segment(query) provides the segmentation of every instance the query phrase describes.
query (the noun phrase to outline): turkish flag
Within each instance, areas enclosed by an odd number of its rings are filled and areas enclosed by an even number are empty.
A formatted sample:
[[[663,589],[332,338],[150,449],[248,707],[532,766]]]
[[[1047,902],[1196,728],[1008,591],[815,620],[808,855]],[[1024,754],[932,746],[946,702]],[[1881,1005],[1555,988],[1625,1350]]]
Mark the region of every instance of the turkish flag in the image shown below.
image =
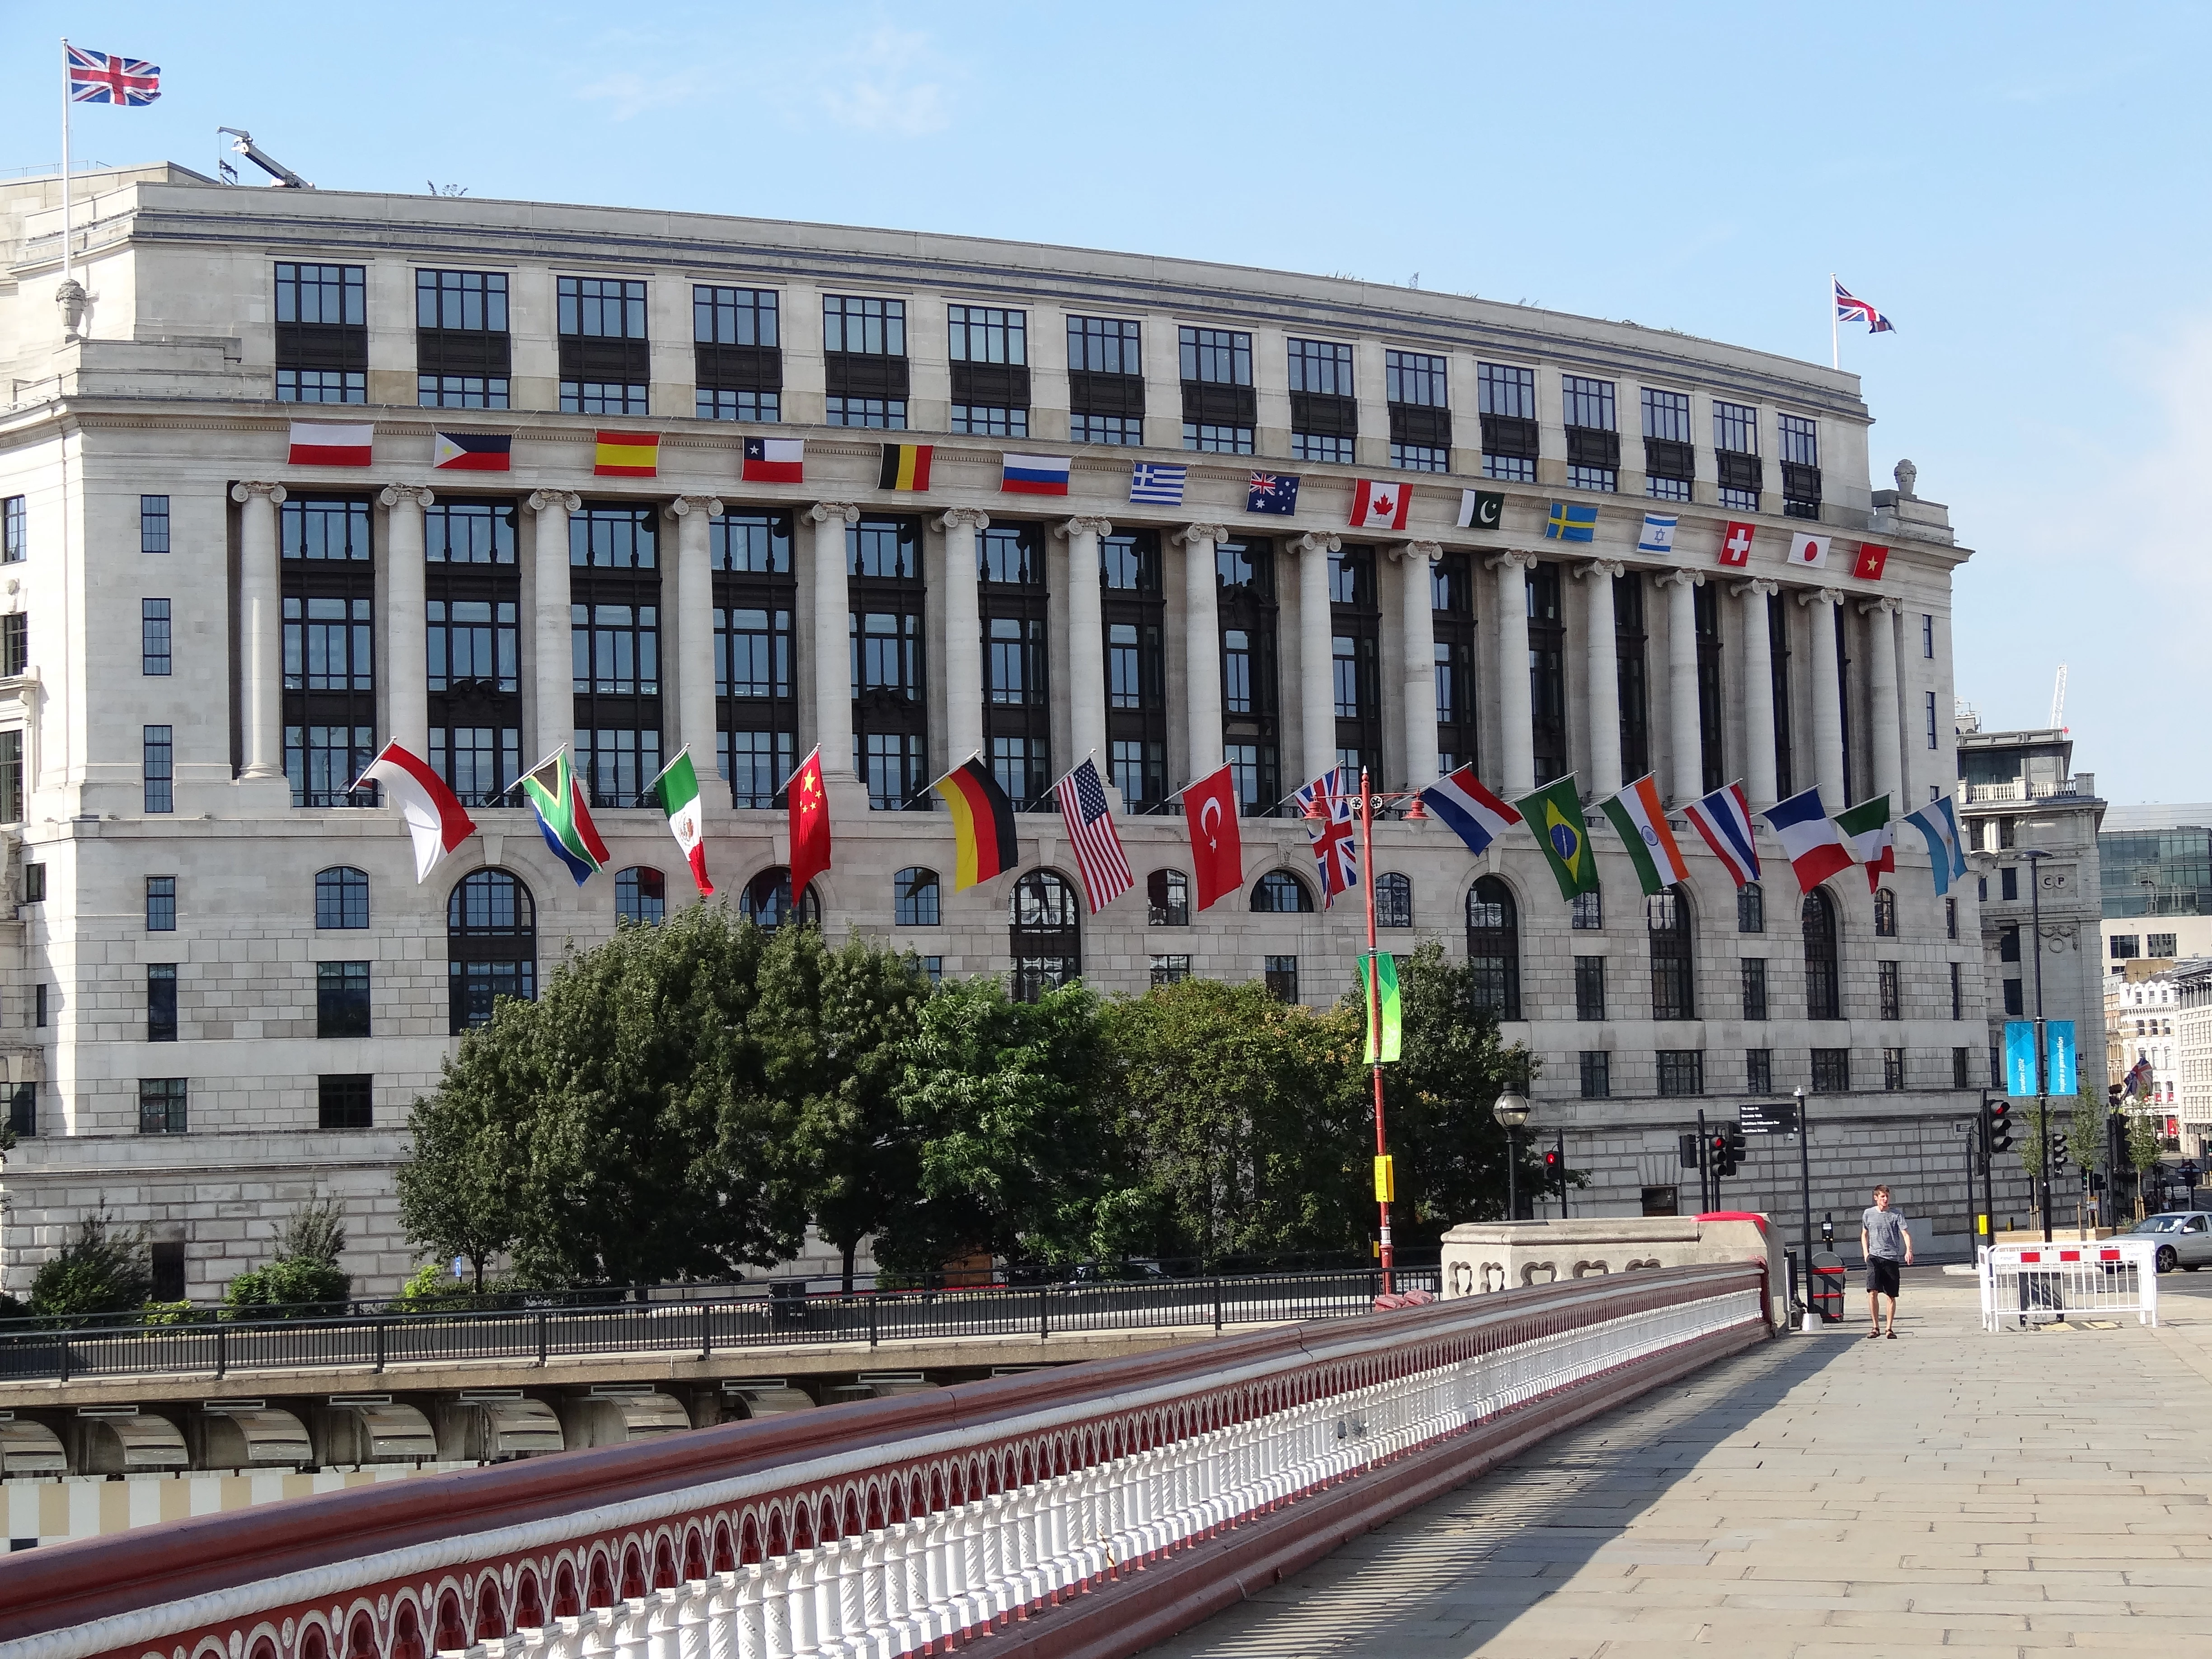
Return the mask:
[[[1724,566],[1747,566],[1756,528],[1753,524],[1729,520],[1725,526],[1718,557],[1718,562]]]
[[[1883,545],[1862,543],[1854,570],[1856,579],[1872,580],[1879,580],[1882,574],[1889,549]]]
[[[1190,835],[1199,910],[1205,909],[1220,899],[1242,891],[1242,860],[1237,800],[1231,770],[1224,764],[1218,771],[1185,787],[1181,795]]]
[[[787,793],[789,821],[791,897],[794,915],[809,884],[831,867],[831,830],[818,747],[810,754],[789,783]]]

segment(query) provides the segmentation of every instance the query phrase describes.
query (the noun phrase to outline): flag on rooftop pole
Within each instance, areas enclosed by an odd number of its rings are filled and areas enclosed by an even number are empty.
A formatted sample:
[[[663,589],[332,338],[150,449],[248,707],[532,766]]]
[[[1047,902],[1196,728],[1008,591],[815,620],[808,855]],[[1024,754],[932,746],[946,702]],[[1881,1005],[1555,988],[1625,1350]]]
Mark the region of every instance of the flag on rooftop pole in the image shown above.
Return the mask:
[[[698,891],[703,896],[712,896],[715,890],[707,872],[703,845],[703,817],[697,781],[687,744],[653,781],[647,792],[667,817],[671,832],[687,859]]]
[[[392,741],[386,745],[364,770],[354,787],[374,782],[386,791],[386,803],[398,806],[412,840],[419,884],[444,858],[475,831],[476,826],[452,790],[428,763]]]
[[[1886,793],[1846,808],[1836,815],[1835,822],[1856,861],[1865,867],[1870,892],[1879,889],[1881,873],[1895,871],[1894,829],[1891,816],[1890,797]]]
[[[1842,320],[1865,321],[1869,334],[1893,331],[1893,323],[1869,303],[1853,296],[1832,273],[1831,283],[1832,290],[1832,368],[1839,368],[1838,325]]]
[[[610,861],[611,856],[592,821],[565,744],[521,779],[521,787],[533,810],[546,842],[580,886]],[[550,771],[550,781],[544,781]]]
[[[1565,901],[1599,889],[1599,880],[1574,780],[1571,773],[1512,803],[1543,852]]]
[[[153,103],[160,95],[159,67],[151,64],[74,46],[64,37],[64,68],[62,133],[62,248],[64,285],[73,281],[73,216],[70,137],[72,106],[78,102],[138,107]]]

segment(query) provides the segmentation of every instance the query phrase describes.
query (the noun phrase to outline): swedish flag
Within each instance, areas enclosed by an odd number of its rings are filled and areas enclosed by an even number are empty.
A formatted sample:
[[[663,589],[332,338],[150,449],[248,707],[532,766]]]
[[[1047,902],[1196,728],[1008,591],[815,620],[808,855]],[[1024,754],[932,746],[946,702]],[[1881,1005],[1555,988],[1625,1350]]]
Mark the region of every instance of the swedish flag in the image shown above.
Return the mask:
[[[1565,899],[1571,902],[1577,895],[1598,890],[1598,877],[1573,776],[1570,775],[1514,803],[1544,853]]]
[[[1586,543],[1593,541],[1597,520],[1597,510],[1595,507],[1558,502],[1552,503],[1545,533],[1547,539]]]

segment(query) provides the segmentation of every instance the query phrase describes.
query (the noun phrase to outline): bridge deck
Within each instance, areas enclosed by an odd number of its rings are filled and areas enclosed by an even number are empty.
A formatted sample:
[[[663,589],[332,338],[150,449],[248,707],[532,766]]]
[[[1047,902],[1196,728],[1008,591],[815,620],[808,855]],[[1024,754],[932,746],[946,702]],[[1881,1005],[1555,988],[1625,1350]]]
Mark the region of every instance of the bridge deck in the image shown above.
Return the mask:
[[[1163,1659],[1287,1659],[1366,1653],[1401,1659],[1635,1659],[1739,1654],[1747,1659],[1861,1659],[1925,1652],[2021,1655],[2067,1646],[2154,1654],[2197,1649],[2212,1615],[2212,1285],[2176,1274],[2163,1281],[2162,1328],[1983,1335],[1971,1280],[1917,1270],[1909,1276],[1898,1340],[1867,1342],[1863,1322],[1770,1344],[1608,1416],[1370,1535],[1154,1652]]]

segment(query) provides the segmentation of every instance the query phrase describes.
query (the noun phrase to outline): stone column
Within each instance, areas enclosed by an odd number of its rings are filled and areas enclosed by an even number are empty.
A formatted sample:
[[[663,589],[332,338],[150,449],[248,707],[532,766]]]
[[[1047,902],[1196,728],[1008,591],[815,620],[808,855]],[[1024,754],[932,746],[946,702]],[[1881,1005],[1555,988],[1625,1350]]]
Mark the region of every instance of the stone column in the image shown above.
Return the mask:
[[[977,532],[990,526],[989,516],[979,509],[962,507],[947,510],[933,526],[945,536],[945,638],[942,658],[946,690],[947,766],[956,767],[983,748],[983,678],[978,586]]]
[[[856,778],[852,712],[850,623],[846,528],[860,518],[860,507],[851,503],[818,502],[805,511],[805,519],[814,526],[812,542],[813,660],[816,713],[815,740],[820,744],[823,774],[847,779]]]
[[[1403,765],[1405,787],[1424,789],[1438,776],[1434,628],[1433,567],[1442,555],[1439,543],[1418,541],[1404,544],[1391,554],[1401,565],[1402,688],[1405,728]]]
[[[1114,532],[1110,520],[1097,517],[1077,517],[1055,527],[1054,534],[1067,543],[1068,672],[1072,744],[1068,763],[1078,766],[1085,758],[1093,758],[1104,781],[1111,782],[1107,726],[1100,540]]]
[[[1900,816],[1913,808],[1905,793],[1907,784],[1901,757],[1900,694],[1895,618],[1902,607],[1902,600],[1887,597],[1863,602],[1857,607],[1869,620],[1871,647],[1869,680],[1871,708],[1869,747],[1872,764],[1873,794],[1887,794],[1893,814]]]
[[[383,605],[377,621],[386,640],[385,734],[420,758],[428,756],[425,509],[435,501],[431,489],[421,484],[395,484],[383,489],[378,499],[389,510]]]
[[[241,483],[232,485],[232,499],[242,505],[240,584],[245,752],[241,779],[283,779],[282,682],[282,630],[277,507],[289,495],[283,483]]]
[[[1617,794],[1622,784],[1619,700],[1619,663],[1613,582],[1626,570],[1624,562],[1599,559],[1577,568],[1575,574],[1589,583],[1586,608],[1586,700],[1590,736],[1586,790],[1593,799]]]
[[[581,497],[565,491],[540,489],[529,495],[526,504],[535,517],[532,557],[534,600],[532,635],[533,642],[536,730],[525,745],[525,766],[547,755],[574,737],[574,674],[570,588],[569,515],[581,509]]]
[[[1317,779],[1337,764],[1332,626],[1328,557],[1341,548],[1340,539],[1332,533],[1310,532],[1288,540],[1285,550],[1297,561],[1299,592],[1298,684],[1303,738],[1303,773],[1295,781],[1301,784]]]
[[[664,690],[664,707],[672,707],[676,717],[670,755],[688,744],[696,775],[713,779],[719,765],[714,678],[714,611],[710,524],[723,510],[723,502],[712,496],[683,495],[665,505],[662,512],[676,526],[673,590],[663,609],[663,673],[673,664],[675,684],[672,703]],[[669,621],[674,623],[673,651],[667,644]]]
[[[1778,590],[1778,583],[1753,580],[1736,584],[1732,590],[1742,601],[1745,667],[1743,678],[1747,757],[1744,771],[1745,787],[1751,808],[1760,811],[1775,803],[1778,788],[1776,733],[1769,600]]]
[[[1674,805],[1695,799],[1704,793],[1694,592],[1704,578],[1691,571],[1679,569],[1659,577],[1657,585],[1668,594],[1668,651],[1670,743],[1670,792]]]
[[[1185,550],[1185,599],[1186,684],[1183,689],[1187,722],[1188,767],[1194,781],[1218,770],[1223,763],[1222,682],[1215,545],[1228,538],[1227,527],[1216,524],[1193,524],[1173,537]]]
[[[1528,625],[1527,573],[1537,561],[1534,554],[1509,550],[1486,561],[1498,574],[1498,703],[1503,793],[1510,799],[1534,790],[1533,714]]]
[[[1842,592],[1831,587],[1799,592],[1796,602],[1808,608],[1811,640],[1814,776],[1820,788],[1822,805],[1831,814],[1852,803],[1845,802],[1838,659],[1834,624]]]

